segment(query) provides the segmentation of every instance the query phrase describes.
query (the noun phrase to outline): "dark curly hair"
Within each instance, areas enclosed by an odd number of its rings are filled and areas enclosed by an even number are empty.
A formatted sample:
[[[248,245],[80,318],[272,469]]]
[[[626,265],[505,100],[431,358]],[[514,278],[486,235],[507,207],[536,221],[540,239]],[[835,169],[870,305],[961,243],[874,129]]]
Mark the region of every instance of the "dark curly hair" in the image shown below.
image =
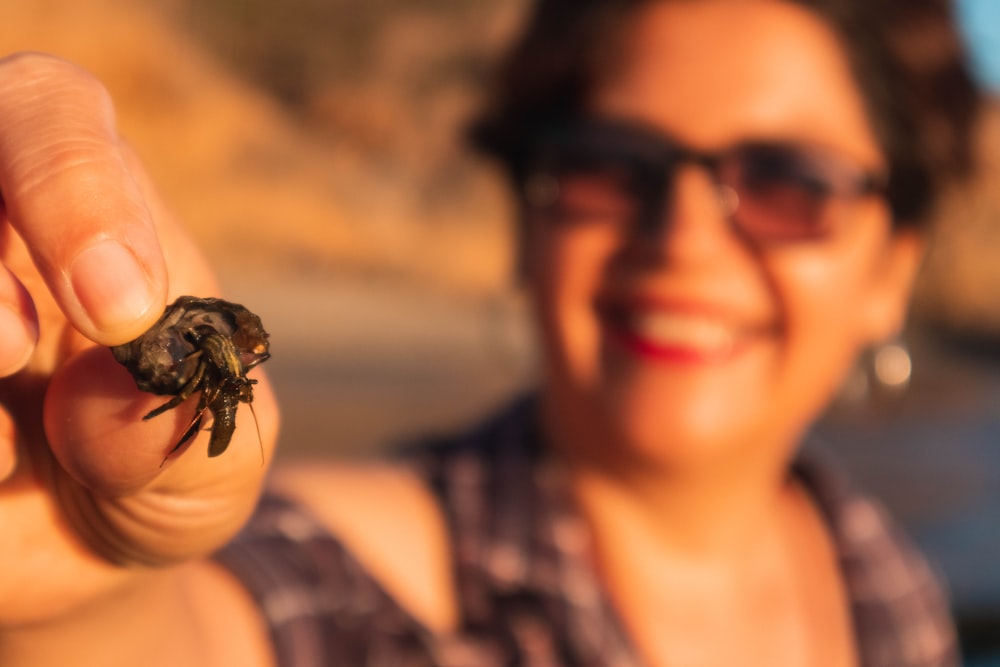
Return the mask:
[[[896,226],[921,224],[928,219],[945,184],[970,176],[974,163],[973,132],[981,99],[969,70],[966,55],[949,0],[787,0],[812,10],[831,26],[840,39],[863,97],[874,132],[890,168],[888,199]],[[502,63],[489,104],[469,130],[473,146],[499,159],[517,184],[537,129],[561,123],[580,114],[593,86],[615,65],[623,26],[634,11],[650,3],[679,0],[538,0],[521,36]]]

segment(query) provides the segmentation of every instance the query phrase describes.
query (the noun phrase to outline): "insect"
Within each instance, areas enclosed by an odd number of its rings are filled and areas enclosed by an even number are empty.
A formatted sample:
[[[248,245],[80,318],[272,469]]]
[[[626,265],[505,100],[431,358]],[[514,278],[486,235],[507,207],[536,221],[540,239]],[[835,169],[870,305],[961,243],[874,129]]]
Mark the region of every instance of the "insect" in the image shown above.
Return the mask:
[[[174,397],[147,414],[142,419],[151,419],[178,406],[200,391],[197,408],[191,422],[179,440],[165,456],[164,462],[199,431],[206,412],[210,412],[213,418],[207,456],[218,456],[227,449],[236,426],[235,418],[239,403],[247,403],[253,414],[253,387],[258,381],[246,377],[247,372],[270,357],[268,338],[259,317],[241,305],[219,299],[181,296],[167,308],[157,323],[136,340],[110,348],[114,356],[131,374],[140,390]]]

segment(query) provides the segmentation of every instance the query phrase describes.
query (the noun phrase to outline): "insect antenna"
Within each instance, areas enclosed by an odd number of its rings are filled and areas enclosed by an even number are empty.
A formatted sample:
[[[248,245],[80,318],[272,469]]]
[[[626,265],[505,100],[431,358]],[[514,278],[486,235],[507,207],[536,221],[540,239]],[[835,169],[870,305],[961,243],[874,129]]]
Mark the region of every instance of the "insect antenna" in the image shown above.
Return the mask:
[[[261,432],[260,431],[259,425],[252,402],[247,403],[254,421],[257,434],[261,457],[261,462],[262,468],[265,464],[265,456],[263,448]]]

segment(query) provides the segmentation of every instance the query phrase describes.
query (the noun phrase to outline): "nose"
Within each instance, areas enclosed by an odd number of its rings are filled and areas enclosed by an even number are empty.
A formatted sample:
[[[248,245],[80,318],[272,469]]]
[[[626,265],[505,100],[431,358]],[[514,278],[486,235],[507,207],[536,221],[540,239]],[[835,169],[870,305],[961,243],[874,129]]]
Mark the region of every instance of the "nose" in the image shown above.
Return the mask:
[[[662,203],[656,219],[647,221],[641,243],[664,260],[675,262],[701,262],[728,247],[742,245],[743,241],[734,228],[730,221],[738,203],[738,194],[731,188],[716,182],[708,170],[693,164],[678,169],[665,189]]]

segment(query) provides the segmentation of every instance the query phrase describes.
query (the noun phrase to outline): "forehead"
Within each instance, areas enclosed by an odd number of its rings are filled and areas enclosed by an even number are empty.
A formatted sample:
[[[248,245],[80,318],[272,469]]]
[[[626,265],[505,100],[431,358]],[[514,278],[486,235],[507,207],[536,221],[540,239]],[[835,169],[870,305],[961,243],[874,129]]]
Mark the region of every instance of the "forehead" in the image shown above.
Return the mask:
[[[820,18],[803,7],[781,0],[660,0],[638,10],[625,27],[622,42],[624,50],[620,66],[595,89],[588,106],[595,112],[640,119],[655,124],[694,145],[720,145],[749,136],[773,136],[826,143],[869,161],[878,161],[880,155],[864,108],[864,104],[836,35]]]

